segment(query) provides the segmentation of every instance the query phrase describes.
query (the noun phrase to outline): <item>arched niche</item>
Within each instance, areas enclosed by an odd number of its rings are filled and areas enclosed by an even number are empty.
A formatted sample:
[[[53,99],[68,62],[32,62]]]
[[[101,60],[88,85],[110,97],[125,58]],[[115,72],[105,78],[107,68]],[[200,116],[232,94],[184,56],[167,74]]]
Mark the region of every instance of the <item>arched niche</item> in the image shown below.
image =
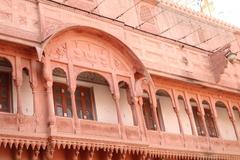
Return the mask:
[[[177,102],[179,106],[179,114],[181,121],[182,119],[184,133],[190,135],[192,134],[191,123],[190,124],[190,119],[187,113],[187,108],[186,103],[183,97],[184,96],[179,95],[177,99],[178,99],[178,102]]]
[[[20,93],[21,91],[22,99],[22,107],[23,105],[22,111],[24,115],[27,115],[32,116],[34,113],[33,99],[33,95],[31,86],[30,75],[29,70],[27,68],[23,68],[22,71],[22,83]]]
[[[172,100],[168,92],[164,90],[160,89],[156,91],[157,107],[157,112],[159,121],[160,119],[160,124],[164,125],[164,129],[167,132],[176,133],[180,133],[179,125],[178,120],[176,116],[176,114],[174,110]],[[163,126],[161,127],[162,129],[163,127]],[[162,121],[164,122],[161,122]],[[172,125],[169,125],[170,124]]]
[[[199,137],[200,136],[206,136],[206,131],[204,125],[205,121],[204,123],[202,115],[199,104],[197,102],[194,98],[192,98],[188,101],[190,101],[190,103],[192,111],[194,118],[196,129]]]
[[[202,104],[205,114],[204,117],[205,117],[205,121],[209,136],[212,137],[218,137],[218,135],[216,123],[214,119],[214,117],[211,107],[210,109],[210,105],[208,101],[204,100],[203,99]]]
[[[145,122],[146,128],[150,130],[156,130],[156,125],[154,121],[154,117],[153,113],[152,106],[149,94],[146,90],[143,90],[142,101],[143,105],[142,103],[142,109]]]
[[[128,83],[124,81],[120,81],[119,83],[118,81],[118,86],[120,95],[120,99],[119,101],[121,109],[121,110],[123,117],[123,123],[126,125],[136,125],[137,123],[136,117],[136,113],[134,108],[134,104],[132,102],[132,97],[129,85]]]
[[[101,122],[112,123],[117,123],[117,114],[115,105],[108,81],[101,75],[97,73],[93,72],[86,71],[78,74],[77,79],[77,87],[75,92],[75,96],[77,112],[79,118],[81,119],[96,120]]]
[[[67,82],[67,76],[66,72],[62,69],[58,67],[59,68],[54,68],[52,72],[53,82],[53,98],[54,102],[55,114],[56,116],[67,117],[72,117],[72,105],[71,98]]]
[[[229,112],[226,105],[222,102],[221,101],[217,101],[215,104],[216,110],[218,115],[217,119],[219,126],[219,130],[221,133],[222,138],[228,140],[236,140],[236,136],[234,128],[229,116]]]
[[[12,66],[9,60],[5,58],[1,57],[0,58],[0,98],[0,112],[14,112],[16,113],[17,106],[16,99],[16,91],[15,86],[13,82],[12,74],[13,70]],[[14,91],[13,89],[14,87]]]

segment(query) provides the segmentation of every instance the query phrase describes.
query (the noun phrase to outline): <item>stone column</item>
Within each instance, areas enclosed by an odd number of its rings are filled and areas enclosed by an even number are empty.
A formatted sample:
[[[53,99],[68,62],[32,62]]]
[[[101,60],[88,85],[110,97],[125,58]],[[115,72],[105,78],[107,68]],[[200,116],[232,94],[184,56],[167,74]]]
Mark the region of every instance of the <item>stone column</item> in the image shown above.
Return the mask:
[[[77,132],[77,128],[79,128],[79,121],[77,113],[76,105],[75,98],[75,93],[76,87],[70,87],[69,89],[71,98],[72,110],[73,118],[74,122],[75,134]]]
[[[157,114],[157,106],[156,105],[152,105],[152,107],[151,107],[153,111],[152,114],[153,112],[154,120],[156,125],[156,129],[157,131],[161,131],[159,122]]]
[[[39,108],[37,106],[37,95],[36,95],[38,83],[37,77],[37,73],[32,71],[34,70],[32,69],[36,68],[36,62],[33,60],[31,60],[31,70],[29,70],[29,76],[31,76],[31,85],[33,97],[33,106],[34,111],[33,115],[34,115],[36,125],[35,126],[35,132],[37,132],[38,124],[39,126]]]
[[[115,74],[112,75],[113,81],[113,85],[114,91],[113,96],[112,94],[115,103],[117,114],[118,123],[120,128],[121,136],[122,139],[126,139],[126,135],[125,128],[123,122],[122,115],[120,107],[120,94],[118,85],[117,78]]]
[[[47,105],[48,109],[48,116],[49,124],[48,124],[50,129],[50,133],[54,131],[55,121],[56,121],[54,105],[53,96],[53,92],[52,88],[53,84],[52,73],[50,61],[48,58],[49,57],[43,57],[43,76],[46,81],[47,98],[48,106]]]
[[[219,127],[220,125],[218,121],[217,120],[217,115],[218,117],[217,113],[216,108],[214,101],[215,100],[211,97],[210,96],[210,100],[211,106],[209,107],[212,107],[213,113],[213,118],[214,122],[216,125],[217,133],[219,138],[222,138],[222,136],[219,128],[221,127]]]
[[[71,98],[72,110],[74,125],[75,134],[77,132],[77,128],[79,128],[79,121],[77,113],[76,103],[75,98],[76,82],[76,79],[74,75],[74,71],[73,66],[72,64],[68,64],[68,74],[69,90]]]
[[[239,131],[237,127],[236,121],[234,115],[233,110],[231,106],[232,106],[230,102],[227,103],[228,107],[227,105],[229,112],[228,110],[229,117],[233,125],[237,140],[239,141],[240,139],[239,135]]]
[[[200,96],[198,94],[197,97],[197,101],[199,109],[201,113],[201,118],[203,122],[205,132],[207,137],[209,137],[209,135],[207,127],[205,118],[205,114],[204,109],[202,105]]]
[[[175,95],[173,90],[171,90],[172,94],[171,98],[173,107],[178,120],[179,125],[180,133],[184,135],[184,132],[182,123],[179,113],[179,105],[176,99],[177,99]]]
[[[189,117],[191,127],[192,133],[192,134],[196,136],[197,135],[195,122],[194,117],[192,111],[191,105],[189,101],[189,98],[186,92],[184,92],[184,96],[185,102],[187,109],[187,113]]]
[[[21,125],[23,116],[22,107],[22,100],[21,93],[22,79],[23,75],[22,74],[21,59],[22,58],[16,57],[16,68],[19,68],[16,71],[16,78],[14,82],[15,82],[17,98],[17,118],[18,130],[22,129],[21,128]]]
[[[142,138],[141,136],[142,140],[142,141],[146,141],[147,139],[147,130],[145,121],[142,108],[143,104],[143,102],[142,97],[137,97],[139,98],[136,98],[138,105],[139,106],[137,111],[138,113],[139,122],[141,131],[142,133],[141,132]]]

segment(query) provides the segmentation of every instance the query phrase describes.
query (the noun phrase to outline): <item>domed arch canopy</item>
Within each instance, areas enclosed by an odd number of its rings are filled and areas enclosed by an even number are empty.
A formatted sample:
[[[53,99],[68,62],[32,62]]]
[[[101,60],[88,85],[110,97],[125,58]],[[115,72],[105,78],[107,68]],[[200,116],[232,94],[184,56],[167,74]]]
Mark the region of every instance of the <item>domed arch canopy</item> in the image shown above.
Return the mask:
[[[101,30],[94,28],[83,26],[71,26],[73,27],[68,27],[57,32],[48,38],[43,45],[43,48],[45,56],[51,59],[64,62],[72,61],[74,64],[79,65],[78,64],[88,67],[108,70],[109,71],[120,72],[128,74],[141,75],[144,77],[150,77],[143,64],[130,48],[117,38]]]

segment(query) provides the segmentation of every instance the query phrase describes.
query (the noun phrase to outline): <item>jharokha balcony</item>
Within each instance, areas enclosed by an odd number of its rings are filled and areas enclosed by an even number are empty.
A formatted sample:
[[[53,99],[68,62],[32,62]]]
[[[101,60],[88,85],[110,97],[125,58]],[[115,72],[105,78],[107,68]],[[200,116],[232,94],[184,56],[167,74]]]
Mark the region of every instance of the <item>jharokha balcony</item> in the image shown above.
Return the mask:
[[[28,49],[21,46],[16,54],[12,55],[7,52],[1,54],[0,65],[0,103],[1,142],[3,147],[0,153],[15,152],[17,156],[29,155],[33,153],[33,157],[44,157],[45,154],[50,159],[64,151],[71,153],[73,157],[79,154],[87,154],[89,158],[102,152],[108,156],[120,154],[124,157],[130,157],[136,154],[140,158],[145,156],[154,159],[162,158],[167,159],[203,159],[214,158],[223,159],[235,157],[240,153],[239,134],[240,120],[238,95],[226,92],[219,92],[215,89],[205,88],[195,85],[152,75],[151,79],[140,62],[131,53],[126,47],[124,54],[97,36],[93,37],[92,32],[99,33],[90,29],[85,33],[80,29],[67,30],[51,39],[45,49],[41,62],[36,61],[36,54],[25,54],[34,50]],[[5,51],[11,51],[14,46],[1,41]],[[95,53],[99,52],[99,58]],[[91,50],[96,52],[88,52]]]
[[[189,30],[185,24],[177,30],[168,34],[167,25],[174,26],[181,15],[186,14],[195,15],[189,18],[204,21],[202,17],[170,5],[165,2],[152,0],[136,1],[129,0],[129,6],[138,3],[141,7],[131,7],[131,11],[116,19],[106,18],[104,14],[111,16],[116,9],[126,10],[125,3],[116,0],[103,2],[92,0],[0,0],[0,160],[128,160],[240,160],[240,117],[239,78],[239,59],[234,63],[227,60],[228,56],[233,60],[230,54],[232,49],[240,44],[240,33],[236,36],[237,42],[222,47],[223,41],[218,51],[214,53],[202,48],[217,46],[217,39],[213,46],[207,43],[210,33],[203,30],[210,24],[215,32],[215,26],[224,24],[215,25],[215,21],[206,20],[207,24],[201,25],[201,29],[195,28],[190,38],[185,39],[182,30]],[[160,4],[165,8],[170,8],[167,15],[147,21],[153,15],[151,11]],[[164,32],[168,35],[179,36],[184,42],[162,37],[156,34]],[[84,8],[95,8],[90,12],[85,12]],[[235,36],[235,32],[230,32],[227,38]],[[119,2],[118,7],[114,6],[115,2]],[[148,33],[142,29],[151,29]],[[105,8],[112,7],[111,12]],[[96,9],[95,5],[103,5]],[[141,24],[134,25],[138,20]],[[117,21],[124,19],[125,23]],[[195,43],[200,45],[194,47]]]

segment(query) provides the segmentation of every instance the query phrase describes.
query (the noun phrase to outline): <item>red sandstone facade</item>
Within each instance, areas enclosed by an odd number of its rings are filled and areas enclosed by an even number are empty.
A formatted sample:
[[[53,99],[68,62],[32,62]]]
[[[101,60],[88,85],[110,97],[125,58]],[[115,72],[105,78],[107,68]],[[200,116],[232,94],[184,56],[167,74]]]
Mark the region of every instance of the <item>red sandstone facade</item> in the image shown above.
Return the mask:
[[[60,0],[0,0],[0,126],[0,160],[71,160],[85,159],[90,160],[158,160],[236,160],[240,159],[240,122],[239,113],[240,109],[239,88],[239,59],[230,64],[224,55],[230,51],[238,51],[239,34],[237,30],[209,19],[205,20],[213,26],[218,25],[230,31],[237,41],[224,45],[214,53],[189,44],[161,37],[134,29],[122,23],[99,15],[103,14],[111,15],[114,9],[118,13],[115,2],[106,2],[105,7],[109,5],[113,8],[110,12],[107,8],[98,8],[95,13],[88,13],[83,10],[89,7],[96,6],[101,1],[73,0],[66,1]],[[138,10],[141,8],[137,8],[126,16],[125,20],[132,23],[138,18]],[[153,21],[143,26],[153,32],[160,32],[161,28]],[[189,14],[200,20],[204,20],[201,16],[190,13],[170,5],[166,7],[180,13]],[[152,7],[156,5],[155,1],[142,1],[142,6]],[[173,33],[177,35],[185,30],[181,28]],[[196,41],[193,37],[187,41]],[[216,45],[221,40],[213,42]]]

